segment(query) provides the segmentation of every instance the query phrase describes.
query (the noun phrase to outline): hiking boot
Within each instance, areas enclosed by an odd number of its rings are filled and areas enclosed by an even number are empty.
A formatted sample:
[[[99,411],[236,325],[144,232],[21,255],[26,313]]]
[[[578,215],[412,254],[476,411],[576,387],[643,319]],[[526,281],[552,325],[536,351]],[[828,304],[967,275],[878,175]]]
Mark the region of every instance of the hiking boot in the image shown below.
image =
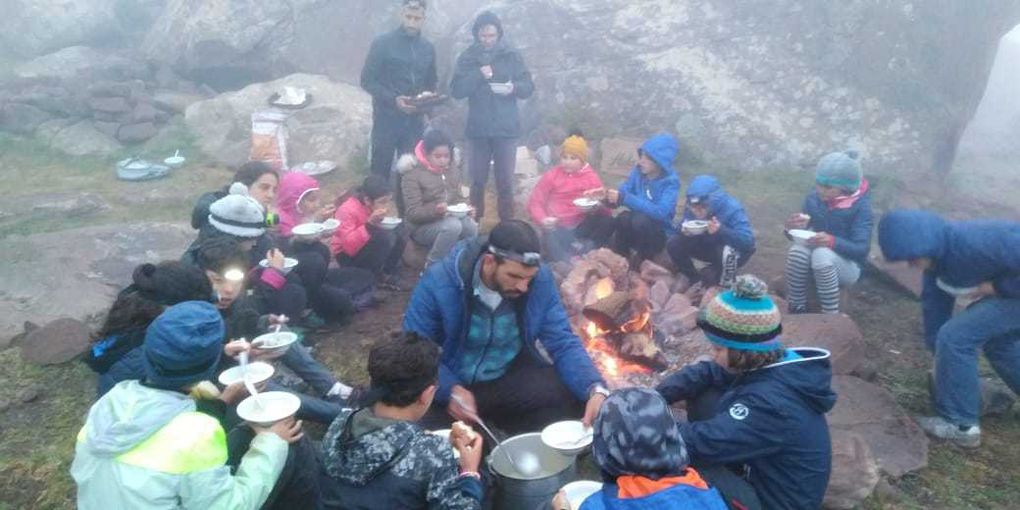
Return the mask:
[[[981,434],[980,427],[976,425],[965,426],[952,423],[939,416],[932,417],[917,417],[916,421],[921,428],[929,435],[939,439],[945,440],[964,448],[972,449],[980,447],[980,438]]]

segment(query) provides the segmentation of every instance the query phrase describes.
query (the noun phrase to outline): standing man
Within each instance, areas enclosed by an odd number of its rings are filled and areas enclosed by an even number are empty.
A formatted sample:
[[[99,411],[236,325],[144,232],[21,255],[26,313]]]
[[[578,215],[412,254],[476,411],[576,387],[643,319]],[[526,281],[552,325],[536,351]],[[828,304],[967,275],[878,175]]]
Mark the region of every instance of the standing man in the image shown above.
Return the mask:
[[[404,316],[404,329],[431,339],[443,348],[433,409],[425,419],[429,427],[442,428],[450,423],[448,415],[458,420],[477,421],[479,416],[511,434],[537,431],[555,421],[580,418],[590,426],[608,393],[603,380],[577,336],[573,333],[550,270],[541,262],[539,237],[529,225],[518,220],[500,222],[487,237],[462,241],[443,261],[432,265],[425,272],[414,291]]]
[[[437,83],[434,46],[420,35],[426,13],[426,0],[402,0],[400,28],[380,36],[373,41],[361,74],[361,87],[373,97],[373,126],[371,136],[371,169],[373,173],[389,180],[395,151],[410,153],[424,132],[424,113],[411,104],[411,100],[422,92],[435,90]]]
[[[474,43],[459,56],[451,85],[451,96],[457,99],[468,98],[469,110],[465,136],[469,141],[470,149],[469,170],[471,178],[471,200],[479,220],[484,214],[484,195],[491,163],[495,169],[499,215],[501,222],[513,219],[514,175],[516,156],[516,140],[521,133],[517,101],[531,96],[535,90],[532,78],[520,54],[503,41],[503,26],[496,14],[486,11],[477,17],[473,26]]]

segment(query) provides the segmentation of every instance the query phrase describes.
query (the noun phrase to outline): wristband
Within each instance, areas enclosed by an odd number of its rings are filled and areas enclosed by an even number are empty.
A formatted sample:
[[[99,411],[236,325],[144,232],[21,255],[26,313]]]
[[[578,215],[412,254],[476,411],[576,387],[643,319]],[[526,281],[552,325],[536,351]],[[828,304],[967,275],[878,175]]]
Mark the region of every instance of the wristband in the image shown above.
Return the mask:
[[[461,471],[460,474],[461,477],[472,477],[481,480],[481,474],[475,471]]]

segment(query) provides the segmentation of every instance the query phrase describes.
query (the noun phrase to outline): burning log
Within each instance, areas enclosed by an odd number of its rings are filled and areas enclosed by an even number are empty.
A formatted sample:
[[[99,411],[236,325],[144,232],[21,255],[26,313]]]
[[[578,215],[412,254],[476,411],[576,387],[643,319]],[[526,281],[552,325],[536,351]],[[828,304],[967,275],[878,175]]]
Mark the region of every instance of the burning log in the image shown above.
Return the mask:
[[[652,336],[644,332],[625,334],[619,343],[619,352],[625,359],[643,364],[657,372],[667,369],[669,365],[664,355],[656,344]]]
[[[668,367],[667,361],[655,342],[650,321],[651,317],[648,302],[642,299],[635,299],[631,294],[624,292],[615,292],[584,308],[582,314],[596,327],[589,330],[589,336],[595,336],[598,332],[615,347],[618,354],[625,359],[659,371]]]

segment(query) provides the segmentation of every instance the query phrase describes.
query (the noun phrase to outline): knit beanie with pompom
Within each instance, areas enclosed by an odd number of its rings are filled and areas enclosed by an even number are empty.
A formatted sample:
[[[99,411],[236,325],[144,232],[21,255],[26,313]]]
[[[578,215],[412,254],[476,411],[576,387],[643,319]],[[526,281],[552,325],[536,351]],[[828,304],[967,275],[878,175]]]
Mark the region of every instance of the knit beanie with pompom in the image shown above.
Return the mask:
[[[703,306],[698,319],[698,324],[711,342],[730,349],[760,352],[767,352],[782,348],[779,336],[782,331],[781,316],[778,308],[768,295],[767,285],[757,277],[750,275],[739,275],[732,289],[718,294],[713,299]]]
[[[834,152],[823,157],[819,162],[816,169],[816,183],[821,185],[844,189],[852,193],[857,191],[861,186],[863,179],[863,172],[859,160],[859,154],[855,151],[850,150],[843,152]]]
[[[229,194],[213,203],[209,209],[209,223],[219,231],[228,234],[242,238],[254,238],[261,237],[265,232],[266,218],[264,209],[255,199],[249,196],[248,188],[242,183],[233,183],[229,189]]]

